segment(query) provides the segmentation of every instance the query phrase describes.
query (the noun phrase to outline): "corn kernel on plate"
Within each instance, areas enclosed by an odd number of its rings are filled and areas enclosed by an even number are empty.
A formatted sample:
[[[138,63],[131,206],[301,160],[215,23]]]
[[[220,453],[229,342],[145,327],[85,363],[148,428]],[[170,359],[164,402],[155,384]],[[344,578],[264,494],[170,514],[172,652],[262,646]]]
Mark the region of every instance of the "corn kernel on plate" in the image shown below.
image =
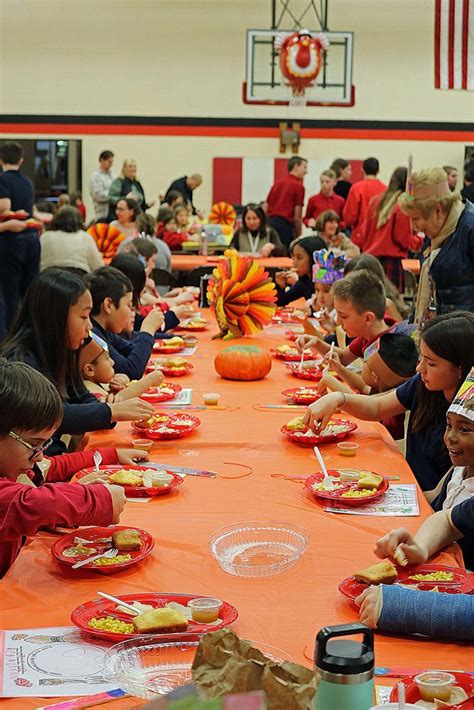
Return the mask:
[[[341,473],[347,470],[354,471],[354,469],[337,469],[328,471],[330,477],[337,488],[330,490],[325,489],[322,485],[324,477],[322,473],[318,473],[308,477],[305,482],[305,490],[317,499],[328,500],[350,506],[360,506],[378,499],[382,497],[387,491],[389,487],[389,483],[385,478],[378,488],[371,488],[365,489],[359,488],[357,481],[340,481]],[[360,470],[360,474],[367,474],[372,472],[370,472]]]
[[[140,550],[119,550],[117,556],[112,558],[100,558],[83,566],[77,570],[72,570],[72,574],[78,574],[84,571],[92,571],[104,574],[113,574],[140,562],[150,554],[154,546],[154,539],[147,531],[131,526],[111,526],[109,527],[96,527],[82,528],[64,536],[57,540],[51,548],[51,554],[62,565],[72,567],[75,563],[97,554],[107,552],[112,546],[112,534],[121,530],[133,530],[138,532],[142,541]]]

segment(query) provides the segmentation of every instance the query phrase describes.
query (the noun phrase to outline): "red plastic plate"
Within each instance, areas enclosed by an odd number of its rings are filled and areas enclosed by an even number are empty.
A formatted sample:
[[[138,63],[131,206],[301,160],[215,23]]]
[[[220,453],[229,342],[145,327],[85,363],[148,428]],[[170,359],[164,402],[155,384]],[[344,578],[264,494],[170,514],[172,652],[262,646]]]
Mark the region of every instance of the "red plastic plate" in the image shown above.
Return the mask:
[[[306,478],[305,487],[314,497],[353,507],[362,506],[380,498],[386,493],[389,487],[389,482],[384,479],[376,493],[359,498],[348,498],[342,497],[342,494],[350,490],[357,490],[357,482],[343,482],[343,487],[333,491],[322,491],[313,489],[312,485],[316,483],[320,483],[324,477],[322,473],[318,473]],[[331,477],[339,478],[340,470],[329,470],[328,472]]]
[[[289,403],[299,404],[304,405],[308,405],[319,399],[322,395],[318,392],[316,388],[302,387],[296,388],[286,389],[280,393],[288,399]]]
[[[335,419],[330,420],[330,425],[345,425],[345,430],[337,434],[323,436],[315,434],[311,436],[303,436],[304,432],[299,432],[287,429],[286,425],[283,426],[280,431],[293,443],[303,446],[313,446],[335,442],[346,438],[349,434],[357,429],[357,424],[349,420]]]
[[[455,685],[462,687],[470,698],[474,694],[474,675],[466,673],[449,671],[456,679]],[[404,677],[401,681],[405,686],[406,690],[406,702],[414,704],[421,699],[421,698],[418,688],[414,682],[414,675]],[[390,698],[390,702],[398,702],[398,693],[397,686],[394,686],[391,693]],[[470,705],[467,700],[462,704],[451,707],[455,708],[460,707],[470,710],[470,708],[474,708],[474,698]]]
[[[163,468],[168,473],[173,476],[173,480],[166,486],[157,487],[133,486],[124,485],[123,487],[127,497],[154,497],[168,494],[173,488],[183,483],[183,478],[176,474]],[[150,467],[137,465],[100,465],[100,470],[105,472],[110,475],[119,470],[146,471]],[[75,478],[79,480],[86,475],[96,470],[92,467],[84,469],[76,474]]]
[[[13,219],[17,220],[24,221],[28,219],[29,215],[26,211],[22,210],[16,211],[7,211],[0,214],[0,222],[11,220]]]
[[[164,376],[169,377],[174,377],[183,376],[189,373],[193,369],[193,365],[187,362],[183,365],[182,369],[176,369],[167,366],[157,360],[150,360],[146,368],[146,373],[151,372],[158,368],[162,372]]]
[[[140,633],[123,634],[100,630],[88,626],[88,622],[93,618],[112,616],[122,621],[131,622],[132,616],[116,611],[116,603],[104,599],[97,599],[85,603],[74,609],[71,615],[71,620],[73,624],[86,633],[99,638],[116,642],[140,636]],[[221,624],[211,625],[188,621],[188,631],[163,635],[163,639],[174,640],[181,638],[184,634],[193,634],[200,635],[223,628],[233,623],[239,615],[236,608],[224,601],[219,614]],[[185,605],[192,599],[203,597],[199,595],[163,593],[135,593],[137,594],[115,595],[119,599],[129,603],[136,601],[156,607],[162,607],[171,601]]]
[[[79,537],[85,540],[90,540],[92,544],[90,545],[91,549],[96,549],[97,553],[106,551],[112,547],[111,543],[94,543],[95,540],[103,538],[111,538],[113,533],[122,530],[135,530],[140,533],[142,540],[142,546],[140,550],[123,552],[118,554],[130,554],[132,558],[129,562],[125,562],[103,566],[98,566],[91,562],[79,569],[86,570],[91,570],[103,574],[111,574],[127,568],[139,562],[147,557],[153,549],[154,545],[154,539],[149,533],[142,529],[131,526],[115,526],[113,527],[98,527],[82,528],[67,535],[59,539],[51,548],[51,553],[55,559],[63,565],[71,567],[78,562],[94,554],[92,551],[90,553],[75,557],[68,557],[63,555],[64,550],[70,547],[74,546],[74,538]]]
[[[161,354],[165,353],[168,354],[172,354],[180,352],[187,347],[186,342],[180,345],[167,346],[163,344],[166,343],[166,340],[155,341],[153,348],[153,352]]]
[[[421,564],[419,565],[410,565],[407,567],[397,567],[399,577],[397,583],[408,585],[416,585],[419,591],[432,591],[436,586],[440,592],[453,594],[462,593],[471,593],[474,589],[473,583],[471,579],[472,575],[464,569],[434,564]],[[354,599],[362,593],[369,585],[356,581],[353,575],[343,580],[338,586],[339,591],[349,598]],[[452,582],[419,582],[409,579],[410,575],[423,574],[427,574],[438,571],[451,572],[455,575]]]
[[[308,380],[318,382],[322,379],[322,370],[318,365],[300,368],[299,364],[295,364],[289,363],[287,366],[289,370],[290,374],[300,379]]]
[[[132,423],[133,430],[139,433],[143,436],[153,440],[165,440],[181,438],[193,432],[196,428],[200,426],[201,422],[197,417],[185,413],[181,414],[171,414],[160,412],[155,412],[153,416],[166,417],[166,421],[160,422],[151,427],[145,427],[142,423],[136,422]],[[164,426],[171,430],[166,432],[159,431]]]
[[[163,383],[158,387],[149,388],[146,392],[141,395],[141,398],[151,403],[158,403],[174,399],[175,397],[182,389],[180,385],[169,383]],[[167,389],[172,390],[172,392],[162,391]]]
[[[287,352],[283,353],[279,352],[272,348],[270,351],[275,358],[288,362],[301,362],[301,353],[295,348]],[[318,351],[310,349],[304,353],[303,361],[314,360],[319,360],[320,358]]]
[[[175,330],[180,331],[201,332],[207,330],[208,327],[207,324],[198,324],[194,325],[191,323],[187,323],[189,324],[181,324],[177,326]]]

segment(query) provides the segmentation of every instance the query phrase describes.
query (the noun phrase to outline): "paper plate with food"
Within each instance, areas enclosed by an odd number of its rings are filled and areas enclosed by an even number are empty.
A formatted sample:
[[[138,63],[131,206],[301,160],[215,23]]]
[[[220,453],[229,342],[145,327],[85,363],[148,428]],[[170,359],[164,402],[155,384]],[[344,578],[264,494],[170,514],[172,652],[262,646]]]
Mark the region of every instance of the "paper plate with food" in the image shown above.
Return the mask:
[[[296,347],[285,344],[272,349],[271,351],[275,358],[290,362],[301,362],[301,352]],[[303,361],[315,360],[320,358],[319,353],[313,349],[307,349],[304,353]]]
[[[305,446],[312,446],[339,441],[347,437],[349,433],[353,432],[357,429],[357,425],[349,420],[339,419],[334,418],[330,420],[325,429],[316,434],[309,426],[305,424],[302,417],[296,417],[281,428],[281,432],[285,435],[286,438],[294,443]]]
[[[167,383],[164,382],[157,387],[151,387],[146,392],[141,395],[141,398],[151,403],[158,403],[174,399],[176,396],[182,389],[180,385]]]
[[[19,210],[15,211],[11,210],[7,210],[0,213],[0,222],[11,220],[25,221],[29,218],[29,213],[24,210]]]
[[[288,400],[288,403],[293,404],[309,405],[322,396],[315,387],[300,387],[296,388],[286,389],[280,393]]]
[[[186,634],[200,635],[223,628],[233,623],[238,617],[237,609],[221,599],[185,594],[136,593],[117,596],[119,600],[133,607],[136,612],[107,599],[96,599],[85,603],[74,609],[71,615],[71,622],[82,631],[100,638],[117,642],[138,636],[160,634],[164,639],[175,640]]]
[[[193,331],[203,331],[207,329],[208,325],[206,319],[195,317],[188,320],[182,322],[177,326],[176,330]]]
[[[373,472],[359,469],[339,469],[328,471],[333,488],[324,483],[324,476],[321,472],[310,476],[305,481],[305,489],[317,498],[350,506],[360,506],[378,499],[386,493],[389,487],[388,481],[382,476]]]
[[[183,437],[193,432],[196,428],[200,426],[201,422],[197,417],[183,413],[181,414],[169,414],[157,412],[146,421],[136,422],[132,422],[132,428],[141,435],[151,439],[174,439]]]
[[[186,375],[188,373],[193,369],[193,365],[181,357],[175,357],[173,358],[168,358],[154,359],[150,360],[146,368],[147,373],[159,368],[165,377],[174,377]]]
[[[172,472],[165,469],[160,470],[137,465],[130,466],[126,465],[101,465],[99,468],[107,474],[109,483],[123,486],[127,497],[153,497],[167,494],[175,487],[180,485],[184,482],[182,477]],[[79,480],[83,477],[95,471],[95,468],[86,468],[76,474],[75,478]]]
[[[156,340],[153,346],[153,352],[158,353],[177,353],[181,351],[186,348],[186,343],[183,338],[179,336],[175,336],[168,339],[164,339]]]
[[[271,322],[277,323],[281,323],[300,322],[305,319],[307,315],[304,311],[290,307],[283,307],[276,310]]]
[[[369,585],[390,584],[397,584],[421,591],[439,592],[453,594],[473,592],[473,588],[469,573],[465,569],[433,564],[419,564],[402,567],[394,564],[387,559],[369,567],[358,571],[352,576],[345,579],[338,586],[339,591],[351,599],[356,599]]]
[[[287,362],[286,366],[289,370],[289,374],[290,374],[300,379],[308,380],[318,382],[322,379],[323,373],[323,367],[313,359],[314,360],[307,363],[303,362],[303,366],[301,367],[300,363]],[[329,369],[328,374],[337,378],[340,379],[335,371]]]
[[[406,702],[418,705],[422,708],[437,708],[452,707],[470,710],[474,707],[474,675],[470,673],[457,672],[453,671],[428,670],[418,674],[404,677],[401,681],[405,687],[405,694]],[[398,703],[398,688],[394,685],[389,700],[394,703]],[[471,698],[473,703],[465,703]]]
[[[51,548],[51,553],[56,560],[63,565],[71,567],[75,564],[91,557],[97,557],[79,568],[105,574],[111,574],[127,568],[146,558],[151,552],[154,546],[154,539],[148,532],[136,527],[116,526],[112,527],[92,527],[80,529],[62,537]],[[113,549],[118,550],[117,556],[109,557],[103,555]]]

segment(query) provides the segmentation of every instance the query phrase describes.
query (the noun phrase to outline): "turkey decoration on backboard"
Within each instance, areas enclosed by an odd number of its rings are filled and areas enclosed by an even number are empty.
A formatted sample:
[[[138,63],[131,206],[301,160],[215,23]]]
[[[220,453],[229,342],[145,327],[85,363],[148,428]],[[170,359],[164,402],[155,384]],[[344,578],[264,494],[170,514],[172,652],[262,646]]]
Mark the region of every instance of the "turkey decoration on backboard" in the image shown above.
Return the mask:
[[[281,72],[291,87],[294,97],[304,97],[306,88],[313,85],[321,69],[322,63],[322,52],[328,50],[330,44],[323,32],[313,36],[308,30],[303,29],[292,34],[280,33],[277,37],[275,45],[279,52],[279,61]]]

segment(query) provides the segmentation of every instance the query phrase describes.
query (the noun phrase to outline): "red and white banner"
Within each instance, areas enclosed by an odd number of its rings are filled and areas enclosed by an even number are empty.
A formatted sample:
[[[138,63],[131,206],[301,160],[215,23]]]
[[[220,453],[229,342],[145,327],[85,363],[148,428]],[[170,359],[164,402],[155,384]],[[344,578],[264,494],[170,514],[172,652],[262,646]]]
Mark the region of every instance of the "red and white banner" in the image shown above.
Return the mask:
[[[449,89],[474,91],[474,0],[436,0],[435,9],[435,89]]]
[[[287,172],[288,158],[215,157],[213,161],[213,203],[224,201],[234,205],[244,205],[251,202],[258,203],[265,201],[271,187],[275,181],[282,178]],[[320,191],[319,177],[322,171],[327,169],[331,161],[314,159],[310,158],[308,162],[308,172],[305,178],[306,198]],[[361,161],[348,159],[353,167],[352,182],[362,179]]]

